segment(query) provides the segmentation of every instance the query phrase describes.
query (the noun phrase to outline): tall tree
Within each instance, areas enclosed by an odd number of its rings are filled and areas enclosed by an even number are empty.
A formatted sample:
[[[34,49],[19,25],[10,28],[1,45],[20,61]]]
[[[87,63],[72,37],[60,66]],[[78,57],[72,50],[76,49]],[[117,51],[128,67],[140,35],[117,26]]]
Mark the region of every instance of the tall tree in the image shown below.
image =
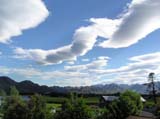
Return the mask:
[[[6,92],[4,90],[0,89],[0,96],[6,96]]]
[[[27,118],[28,110],[27,106],[24,102],[19,94],[18,89],[17,91],[16,87],[11,87],[10,94],[10,96],[7,96],[4,101],[2,105],[2,111],[4,115],[3,119],[29,119]]]
[[[15,86],[12,86],[10,90],[10,95],[13,96],[19,96],[19,92]]]
[[[151,72],[150,74],[149,72],[148,79],[149,83],[148,84],[148,88],[151,94],[151,96],[152,96],[155,103],[156,104],[157,103],[156,98],[156,94],[155,81],[155,73]]]
[[[77,95],[73,94],[71,94],[71,96],[69,100],[65,100],[67,101],[63,104],[63,109],[59,112],[56,113],[55,118],[56,119],[93,119],[92,116],[92,114],[90,108],[88,107],[83,99],[84,98],[78,98]]]
[[[30,101],[28,103],[28,107],[30,111],[29,112],[28,119],[49,119],[50,117],[50,112],[48,112],[46,105],[46,103],[42,96],[37,94],[35,94],[35,95],[31,97]]]

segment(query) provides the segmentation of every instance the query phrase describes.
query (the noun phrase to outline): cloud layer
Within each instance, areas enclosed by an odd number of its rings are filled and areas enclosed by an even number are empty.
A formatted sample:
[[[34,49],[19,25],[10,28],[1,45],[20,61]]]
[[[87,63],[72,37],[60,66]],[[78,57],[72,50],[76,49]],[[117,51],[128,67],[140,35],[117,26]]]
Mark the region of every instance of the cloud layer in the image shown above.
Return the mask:
[[[155,52],[153,53],[147,54],[128,58],[129,62],[128,64],[120,66],[120,67],[112,69],[108,68],[107,67],[109,61],[108,57],[100,57],[88,63],[86,63],[82,65],[74,65],[70,66],[70,65],[64,67],[64,69],[56,70],[43,71],[32,67],[20,68],[16,68],[0,67],[0,74],[3,75],[16,75],[31,79],[45,80],[53,82],[53,85],[66,86],[82,86],[98,84],[104,83],[104,84],[108,83],[127,84],[146,83],[147,81],[147,77],[150,72],[155,72],[157,80],[160,76],[160,65],[159,67],[160,62],[159,60],[160,56],[160,52]]]
[[[61,63],[65,61],[77,60],[77,57],[85,55],[88,52],[93,49],[93,48],[98,41],[97,40],[98,37],[102,37],[107,39],[103,42],[98,43],[100,47],[107,48],[117,48],[128,47],[136,43],[148,35],[152,32],[160,28],[160,0],[134,0],[128,5],[127,9],[125,9],[124,13],[123,11],[119,18],[115,19],[101,18],[92,18],[88,21],[92,24],[91,25],[83,27],[81,27],[75,31],[74,35],[73,36],[73,42],[69,45],[61,47],[57,49],[48,50],[36,49],[27,49],[19,48],[15,49],[16,58],[17,57],[26,59],[30,59],[42,64],[48,65],[49,64],[54,64]]]
[[[2,43],[6,43],[10,41],[11,37],[21,35],[23,30],[24,30],[35,27],[45,20],[49,13],[46,7],[42,1],[43,0],[23,0],[25,1],[19,0],[9,0],[11,1],[4,0],[0,0],[0,42]]]

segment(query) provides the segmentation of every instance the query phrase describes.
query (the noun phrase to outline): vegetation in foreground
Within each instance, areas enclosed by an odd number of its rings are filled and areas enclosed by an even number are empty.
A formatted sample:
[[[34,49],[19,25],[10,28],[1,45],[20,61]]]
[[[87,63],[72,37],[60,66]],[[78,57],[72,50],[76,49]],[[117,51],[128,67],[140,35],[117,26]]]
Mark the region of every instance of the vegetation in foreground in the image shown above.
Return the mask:
[[[83,97],[80,98],[76,95],[71,94],[70,98],[65,100],[62,104],[61,106],[57,104],[47,104],[44,99],[43,96],[36,94],[35,95],[31,97],[31,99],[27,101],[23,100],[19,93],[15,87],[12,87],[10,92],[10,96],[6,96],[4,92],[0,94],[2,95],[3,93],[3,98],[0,110],[2,119],[53,119],[112,119],[124,119],[128,117],[130,115],[137,115],[142,111],[143,107],[143,105],[140,99],[140,95],[136,93],[131,91],[127,91],[121,94],[119,99],[114,101],[109,104],[104,108],[92,108],[86,104],[86,99],[85,101]],[[58,110],[54,110],[53,106],[58,108],[62,108]]]

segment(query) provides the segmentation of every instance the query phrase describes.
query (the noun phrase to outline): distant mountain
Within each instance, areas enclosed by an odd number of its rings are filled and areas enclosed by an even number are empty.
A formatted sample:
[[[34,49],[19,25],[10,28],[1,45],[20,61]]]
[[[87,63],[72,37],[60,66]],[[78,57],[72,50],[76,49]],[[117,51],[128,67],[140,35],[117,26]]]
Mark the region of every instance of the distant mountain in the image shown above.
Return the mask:
[[[41,93],[44,94],[42,93],[52,92],[52,89],[50,87],[46,86],[41,86],[30,81],[24,81],[17,83],[16,86],[18,90],[22,93]]]
[[[41,86],[30,81],[27,81],[17,82],[10,78],[5,76],[1,76],[0,79],[0,89],[2,89],[6,91],[7,92],[9,92],[10,88],[10,87],[15,86],[20,92],[21,93],[43,93],[52,92],[52,88],[45,86]]]
[[[2,89],[6,91],[7,93],[9,91],[11,86],[14,86],[18,83],[16,82],[10,78],[5,76],[1,76],[0,79],[0,89]]]
[[[94,94],[107,94],[120,93],[125,91],[126,90],[132,90],[142,94],[146,94],[147,92],[147,86],[140,84],[129,85],[123,84],[117,85],[119,84],[107,84],[103,85],[99,84],[100,85],[88,86],[76,88],[68,88],[69,92],[70,92],[74,91],[72,92],[84,93],[89,94],[87,93]]]
[[[72,92],[75,92],[83,94],[111,94],[125,91],[126,90],[132,90],[140,93],[143,94],[147,93],[147,86],[140,84],[135,84],[131,85],[121,84],[120,85],[116,84],[106,84],[104,85],[100,84],[91,86],[75,87],[63,87],[55,86],[51,87],[45,86],[41,86],[37,84],[30,81],[27,81],[17,82],[10,78],[5,76],[1,76],[0,79],[0,89],[2,89],[6,91],[7,92],[9,92],[11,86],[16,86],[16,88],[21,92],[19,93],[28,94],[33,93],[50,94],[58,94],[56,95],[60,94],[58,93],[65,94]],[[160,82],[158,82],[157,81],[156,86],[160,88]]]

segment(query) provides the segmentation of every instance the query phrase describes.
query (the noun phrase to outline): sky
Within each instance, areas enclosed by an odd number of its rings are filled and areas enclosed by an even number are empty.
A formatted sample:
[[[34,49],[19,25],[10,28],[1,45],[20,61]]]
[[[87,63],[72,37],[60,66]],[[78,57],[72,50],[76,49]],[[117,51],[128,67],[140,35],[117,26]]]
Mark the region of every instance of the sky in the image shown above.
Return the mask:
[[[11,0],[8,2],[5,0],[0,0],[0,76],[8,76],[17,81],[30,80],[41,85],[56,86],[87,86],[99,84],[107,84],[111,83],[122,84],[134,84],[138,83],[142,84],[147,82],[147,77],[150,72],[154,72],[157,80],[159,80],[160,74],[160,48],[159,46],[160,42],[159,38],[160,30],[160,0],[90,0],[78,0],[80,1],[70,0],[67,1],[63,0]]]

